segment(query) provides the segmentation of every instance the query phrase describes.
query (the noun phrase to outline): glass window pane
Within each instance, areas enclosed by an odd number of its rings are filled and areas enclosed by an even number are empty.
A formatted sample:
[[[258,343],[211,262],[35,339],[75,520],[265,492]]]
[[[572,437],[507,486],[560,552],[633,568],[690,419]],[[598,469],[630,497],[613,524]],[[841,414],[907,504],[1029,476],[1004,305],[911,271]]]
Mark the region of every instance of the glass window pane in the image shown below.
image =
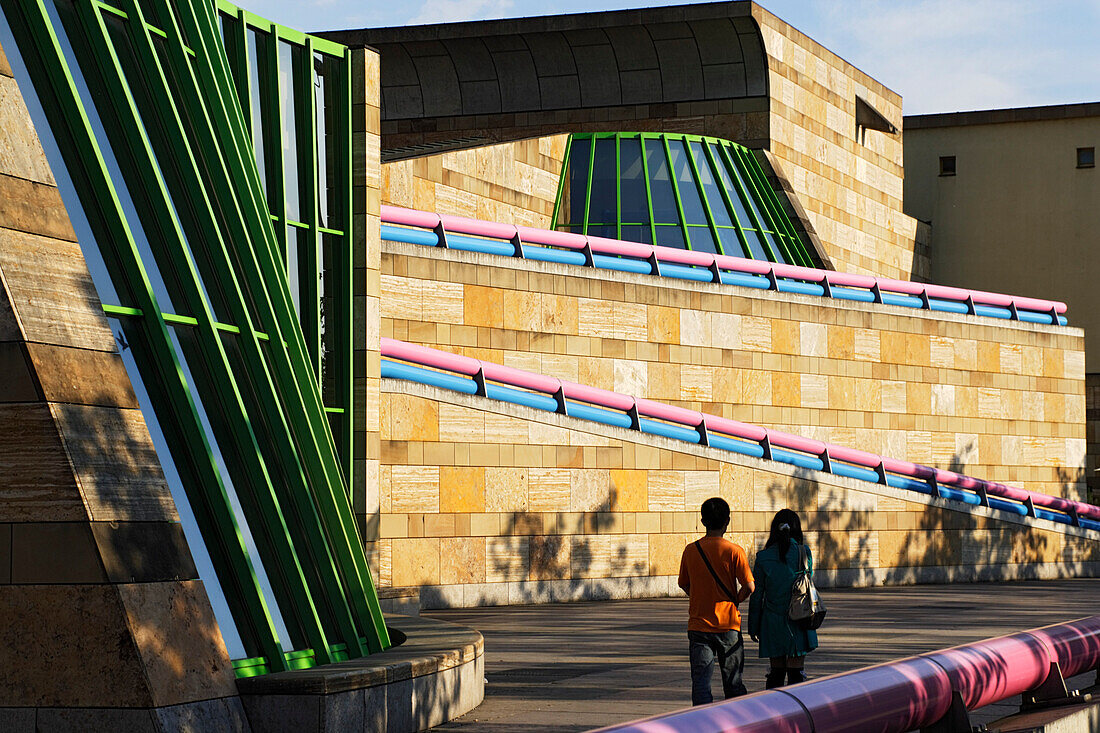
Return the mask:
[[[762,241],[763,236],[760,232],[750,229],[745,229],[744,233],[753,259],[762,260],[770,260],[764,248]]]
[[[669,140],[669,152],[673,170],[680,195],[680,199],[686,221],[690,225],[707,225],[708,223],[694,178],[685,144],[682,140]]]
[[[625,241],[636,242],[648,244],[652,244],[652,232],[649,225],[627,225],[623,224],[620,238]]]
[[[597,138],[595,145],[595,158],[593,164],[591,189],[588,215],[589,233],[593,224],[617,224],[617,195],[615,138]]]
[[[719,228],[718,232],[724,254],[729,256],[738,257],[748,257],[744,250],[740,240],[735,229],[729,228]],[[746,232],[746,236],[753,236],[753,232]]]
[[[618,239],[617,225],[612,224],[605,225],[589,225],[587,229],[587,235],[596,236],[612,239]]]
[[[296,62],[296,57],[301,53],[301,49],[279,40],[278,45],[279,88],[282,123],[282,154],[284,169],[284,193],[287,219],[295,221],[301,221],[301,212],[299,204],[298,142],[298,128],[296,110],[296,87],[294,83]]]
[[[649,211],[642,157],[641,142],[638,138],[622,138],[620,142],[621,194],[621,221],[625,224],[649,224]],[[644,231],[649,232],[648,225]]]
[[[769,220],[760,204],[757,200],[757,194],[754,186],[751,180],[741,169],[739,165],[739,159],[731,149],[730,156],[734,162],[733,171],[743,188],[747,193],[750,205],[757,218],[762,228],[767,228]]]
[[[750,228],[754,225],[747,208],[730,176],[723,158],[723,153],[715,143],[708,143],[710,150],[717,164],[718,178],[722,185],[729,194],[737,220],[737,224],[744,228]]]
[[[661,139],[645,139],[646,162],[650,180],[654,221],[661,223],[678,223],[680,219],[663,145]]]
[[[682,231],[679,225],[657,225],[656,229],[657,245],[686,249]]]
[[[774,254],[774,261],[782,263],[786,263],[787,261],[784,256],[779,237],[767,230],[764,235],[769,243]]]
[[[705,226],[690,226],[689,231],[691,249],[713,253],[717,252],[713,234],[709,227]]]
[[[562,199],[559,210],[559,223],[566,226],[573,225],[572,231],[579,231],[575,225],[583,225],[591,144],[591,138],[574,138],[570,147],[567,169],[564,174],[565,182],[562,193]]]
[[[344,160],[336,158],[342,153],[336,136],[339,69],[341,60],[317,52],[314,56],[315,77],[317,146],[320,226],[338,230],[346,226],[341,211],[340,191],[342,187],[338,178],[342,173]]]
[[[261,59],[264,58],[259,49],[261,43],[269,42],[269,34],[262,34],[248,27],[246,48],[248,61],[248,87],[250,96],[252,141],[255,159],[265,195],[268,196],[268,185],[265,162],[265,126],[263,118],[263,106],[260,93],[260,76],[267,71],[260,68]]]
[[[732,222],[719,188],[712,174],[712,170],[701,142],[695,141],[690,144],[690,149],[699,173],[699,179],[716,226],[731,226]]]

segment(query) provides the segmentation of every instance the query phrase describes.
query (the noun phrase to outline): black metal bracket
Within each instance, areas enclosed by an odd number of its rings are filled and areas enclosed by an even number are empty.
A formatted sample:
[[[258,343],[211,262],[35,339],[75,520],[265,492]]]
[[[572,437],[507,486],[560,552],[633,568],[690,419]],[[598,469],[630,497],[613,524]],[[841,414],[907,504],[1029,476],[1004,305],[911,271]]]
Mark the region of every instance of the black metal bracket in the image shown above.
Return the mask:
[[[483,397],[487,397],[487,388],[483,365],[479,367],[478,371],[473,376],[476,387],[476,394]]]
[[[1032,517],[1037,517],[1034,504],[1032,497],[1028,496],[1024,503],[1024,504],[1027,509],[1027,516]]]
[[[976,491],[979,497],[980,502],[980,506],[989,507],[988,495],[986,490],[983,485],[979,485]]]
[[[518,230],[517,233],[512,237],[511,242],[514,248],[514,256],[521,259],[525,258],[522,242]]]
[[[718,265],[716,261],[712,261],[709,267],[712,274],[713,280],[714,283],[721,284],[720,270]]]
[[[1014,301],[1010,301],[1009,307],[1010,313],[1010,319],[1018,321],[1019,319],[1019,313],[1016,305]]]
[[[927,482],[930,487],[932,495],[938,498],[942,497],[938,483],[934,477],[930,477]]]
[[[554,393],[554,398],[557,403],[557,413],[568,416],[567,404],[563,386],[559,386],[558,390]]]
[[[769,282],[769,289],[774,291],[778,291],[778,281],[773,269],[769,269],[765,276]]]
[[[829,473],[833,473],[832,466],[831,457],[827,448],[819,456],[823,464],[823,470]]]
[[[888,485],[886,471],[884,462],[880,462],[875,468],[876,472],[878,475],[878,482],[882,485]]]
[[[821,283],[824,292],[823,293],[824,297],[832,298],[833,297],[831,284],[829,280],[827,275],[825,275],[822,280]]]
[[[1086,703],[1090,702],[1094,697],[1090,694],[1083,694],[1077,690],[1068,690],[1058,662],[1052,662],[1047,676],[1039,686],[1032,690],[1025,692],[1022,696],[1021,712],[1043,708]],[[1100,677],[1100,668],[1098,668],[1098,677]]]
[[[966,303],[969,315],[976,315],[976,307],[972,295],[968,294],[966,299]]]
[[[708,429],[704,417],[696,428],[700,436],[700,445],[704,446],[708,446],[710,445]]]
[[[635,430],[640,430],[640,417],[636,403],[629,408],[627,413],[631,421],[631,428]]]
[[[441,222],[435,226],[433,230],[437,237],[437,246],[445,249],[449,248],[446,232],[443,226],[442,222]]]
[[[879,304],[883,303],[882,294],[881,290],[877,280],[871,288],[871,291],[874,297],[874,302]]]
[[[953,689],[951,705],[946,713],[939,720],[932,724],[921,728],[921,733],[970,733],[987,730],[984,725],[973,726],[970,721],[967,708],[963,702],[959,691]]]
[[[649,256],[647,259],[650,265],[652,270],[651,274],[656,276],[660,276],[661,274],[659,261],[657,257],[655,250]]]
[[[763,459],[768,460],[773,460],[771,443],[769,437],[766,435],[760,442],[763,452]]]
[[[594,261],[593,252],[591,247],[586,238],[586,241],[582,251],[585,257],[586,265],[590,267],[594,267]]]

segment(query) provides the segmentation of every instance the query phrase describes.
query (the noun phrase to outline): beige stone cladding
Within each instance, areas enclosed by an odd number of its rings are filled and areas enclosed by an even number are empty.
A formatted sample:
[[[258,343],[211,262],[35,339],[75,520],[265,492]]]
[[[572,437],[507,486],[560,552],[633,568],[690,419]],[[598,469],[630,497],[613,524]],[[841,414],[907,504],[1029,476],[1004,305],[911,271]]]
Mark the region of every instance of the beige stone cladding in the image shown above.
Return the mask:
[[[351,491],[353,509],[373,571],[377,577],[378,560],[375,552],[379,518],[378,486],[380,441],[379,428],[380,328],[380,269],[381,265],[380,212],[381,201],[379,56],[371,49],[351,49],[353,161],[355,165],[353,195],[354,236],[353,247],[354,365],[353,369],[354,461]]]
[[[897,278],[927,280],[930,269],[926,251],[915,246],[917,221],[902,212],[903,159],[902,154],[902,97],[756,4],[751,11],[759,26],[769,63],[770,150],[779,160],[834,265],[839,270]],[[856,97],[860,97],[897,128],[896,134],[871,129],[857,136]]]
[[[1084,488],[1085,424],[1083,343],[1081,329],[1045,326],[707,284],[385,242],[382,261],[382,334],[585,384],[678,405],[918,463],[949,468],[1051,494],[1079,497]]]
[[[801,514],[820,586],[838,586],[1093,575],[1100,569],[1100,539],[1075,528],[951,504],[924,495],[828,475],[409,382],[385,379],[382,383],[381,585],[419,586],[424,607],[497,605],[566,600],[679,595],[675,580],[683,547],[702,533],[697,507],[711,495],[726,498],[733,510],[728,537],[754,555],[766,540],[768,523],[777,509],[790,506]]]
[[[552,218],[568,135],[559,134],[389,162],[382,165],[383,203],[441,213],[541,228],[552,228]]]

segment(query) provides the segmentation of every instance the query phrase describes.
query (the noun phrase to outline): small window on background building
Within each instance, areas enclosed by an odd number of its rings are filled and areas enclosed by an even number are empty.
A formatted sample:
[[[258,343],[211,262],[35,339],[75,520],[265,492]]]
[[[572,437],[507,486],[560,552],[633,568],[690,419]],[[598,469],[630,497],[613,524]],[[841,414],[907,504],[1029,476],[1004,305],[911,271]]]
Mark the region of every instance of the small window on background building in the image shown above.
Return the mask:
[[[1076,168],[1091,168],[1095,167],[1095,147],[1082,147],[1076,149]]]
[[[956,176],[956,156],[941,156],[939,159],[939,176]]]

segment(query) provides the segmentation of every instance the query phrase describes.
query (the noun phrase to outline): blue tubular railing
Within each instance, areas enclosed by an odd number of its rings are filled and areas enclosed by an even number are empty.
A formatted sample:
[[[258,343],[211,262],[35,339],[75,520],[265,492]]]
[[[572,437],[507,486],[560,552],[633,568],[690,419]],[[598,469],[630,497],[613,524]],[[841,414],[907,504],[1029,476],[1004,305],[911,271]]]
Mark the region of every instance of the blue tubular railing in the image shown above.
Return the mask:
[[[393,207],[383,205],[381,235],[383,240],[625,272],[836,299],[1040,324],[1067,325],[1065,304],[1060,302],[807,268],[791,265],[560,232],[519,227]]]
[[[915,492],[973,506],[982,506],[1020,516],[1026,516],[1100,532],[1100,507],[969,477],[953,472],[900,461],[647,400],[567,382],[424,347],[383,338],[381,376],[425,384],[587,420],[800,467]]]

